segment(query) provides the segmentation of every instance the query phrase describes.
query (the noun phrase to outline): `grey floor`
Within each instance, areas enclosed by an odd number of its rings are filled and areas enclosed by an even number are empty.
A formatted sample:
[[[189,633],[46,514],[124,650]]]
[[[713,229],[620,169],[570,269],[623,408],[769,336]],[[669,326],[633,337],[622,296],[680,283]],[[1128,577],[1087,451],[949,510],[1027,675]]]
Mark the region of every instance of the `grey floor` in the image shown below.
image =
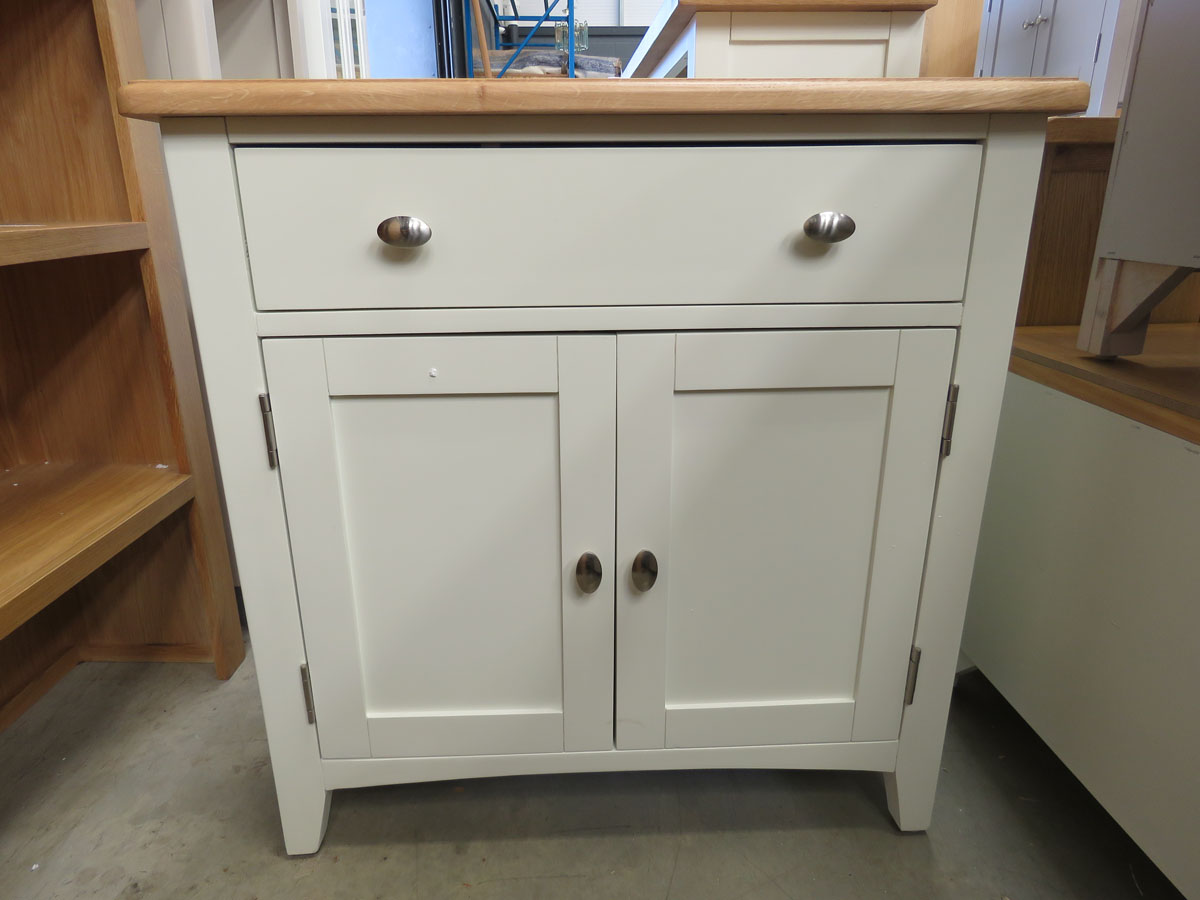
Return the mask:
[[[864,774],[781,772],[707,772],[524,777],[359,790],[335,794],[325,847],[314,857],[289,859],[283,853],[251,658],[230,682],[218,683],[199,665],[88,664],[78,668],[0,738],[0,899],[11,900],[62,898],[353,898],[740,898],[1038,900],[1181,898],[979,675],[966,677],[956,692],[933,826],[926,835],[900,835],[887,819],[880,779]]]

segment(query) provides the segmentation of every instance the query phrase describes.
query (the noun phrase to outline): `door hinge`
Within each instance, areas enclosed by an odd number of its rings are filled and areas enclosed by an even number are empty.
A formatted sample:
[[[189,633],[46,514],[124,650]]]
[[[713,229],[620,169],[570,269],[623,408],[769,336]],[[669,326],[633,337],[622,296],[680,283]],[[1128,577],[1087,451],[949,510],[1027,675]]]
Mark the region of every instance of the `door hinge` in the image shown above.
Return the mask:
[[[315,709],[309,672],[307,664],[300,664],[300,675],[308,722],[310,724],[315,724]]]
[[[922,652],[920,648],[914,645],[910,651],[904,695],[904,706],[912,705],[914,698],[918,673]]]
[[[278,451],[270,397],[266,392],[258,395],[266,443],[269,468],[276,468],[278,464]]]
[[[959,392],[959,385],[951,383],[948,393],[944,415],[940,447],[940,456],[944,458],[950,456]]]

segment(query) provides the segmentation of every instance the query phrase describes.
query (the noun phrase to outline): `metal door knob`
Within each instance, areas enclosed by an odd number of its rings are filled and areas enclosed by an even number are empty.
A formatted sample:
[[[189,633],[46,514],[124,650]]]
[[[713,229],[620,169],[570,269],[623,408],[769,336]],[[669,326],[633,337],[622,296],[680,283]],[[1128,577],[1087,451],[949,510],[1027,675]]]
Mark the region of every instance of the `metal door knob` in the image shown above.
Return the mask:
[[[382,221],[377,228],[377,234],[380,240],[392,246],[412,248],[421,246],[429,241],[432,233],[430,227],[419,218],[406,216],[393,216]]]
[[[654,586],[659,572],[658,562],[654,554],[648,550],[641,550],[634,558],[632,565],[632,583],[639,592],[647,592]]]
[[[1049,17],[1039,14],[1034,18],[1025,20],[1022,24],[1022,29],[1026,30],[1032,27],[1036,27],[1050,20]]]
[[[829,244],[841,242],[853,235],[856,229],[856,223],[849,215],[832,211],[824,211],[811,216],[803,223],[803,231],[807,237],[817,242]]]
[[[579,588],[584,594],[594,593],[600,586],[602,579],[602,567],[599,559],[594,553],[585,552],[580,557],[577,563],[575,573],[576,581]]]

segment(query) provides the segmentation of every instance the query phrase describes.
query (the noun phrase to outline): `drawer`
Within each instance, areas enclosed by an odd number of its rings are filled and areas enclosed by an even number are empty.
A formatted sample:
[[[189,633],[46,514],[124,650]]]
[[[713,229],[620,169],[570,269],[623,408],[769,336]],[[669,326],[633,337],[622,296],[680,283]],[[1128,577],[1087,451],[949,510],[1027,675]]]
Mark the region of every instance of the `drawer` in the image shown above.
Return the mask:
[[[946,143],[732,147],[533,147],[457,148],[253,147],[235,151],[244,224],[257,307],[261,310],[774,303],[949,302],[962,300],[982,153],[979,145]],[[416,216],[430,225],[432,239],[415,249],[387,246],[375,234],[380,221],[394,215]],[[802,225],[811,214],[831,209],[853,217],[857,231],[841,244],[819,244],[804,235]]]

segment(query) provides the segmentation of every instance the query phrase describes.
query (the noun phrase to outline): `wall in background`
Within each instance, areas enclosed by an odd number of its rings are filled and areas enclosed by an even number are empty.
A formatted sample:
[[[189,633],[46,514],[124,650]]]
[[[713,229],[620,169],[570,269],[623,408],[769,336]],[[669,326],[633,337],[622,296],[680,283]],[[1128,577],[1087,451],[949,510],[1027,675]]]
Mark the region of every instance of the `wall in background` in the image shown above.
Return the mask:
[[[403,78],[436,77],[437,71],[434,33],[433,4],[428,0],[368,0],[366,22],[370,75],[374,78]]]

